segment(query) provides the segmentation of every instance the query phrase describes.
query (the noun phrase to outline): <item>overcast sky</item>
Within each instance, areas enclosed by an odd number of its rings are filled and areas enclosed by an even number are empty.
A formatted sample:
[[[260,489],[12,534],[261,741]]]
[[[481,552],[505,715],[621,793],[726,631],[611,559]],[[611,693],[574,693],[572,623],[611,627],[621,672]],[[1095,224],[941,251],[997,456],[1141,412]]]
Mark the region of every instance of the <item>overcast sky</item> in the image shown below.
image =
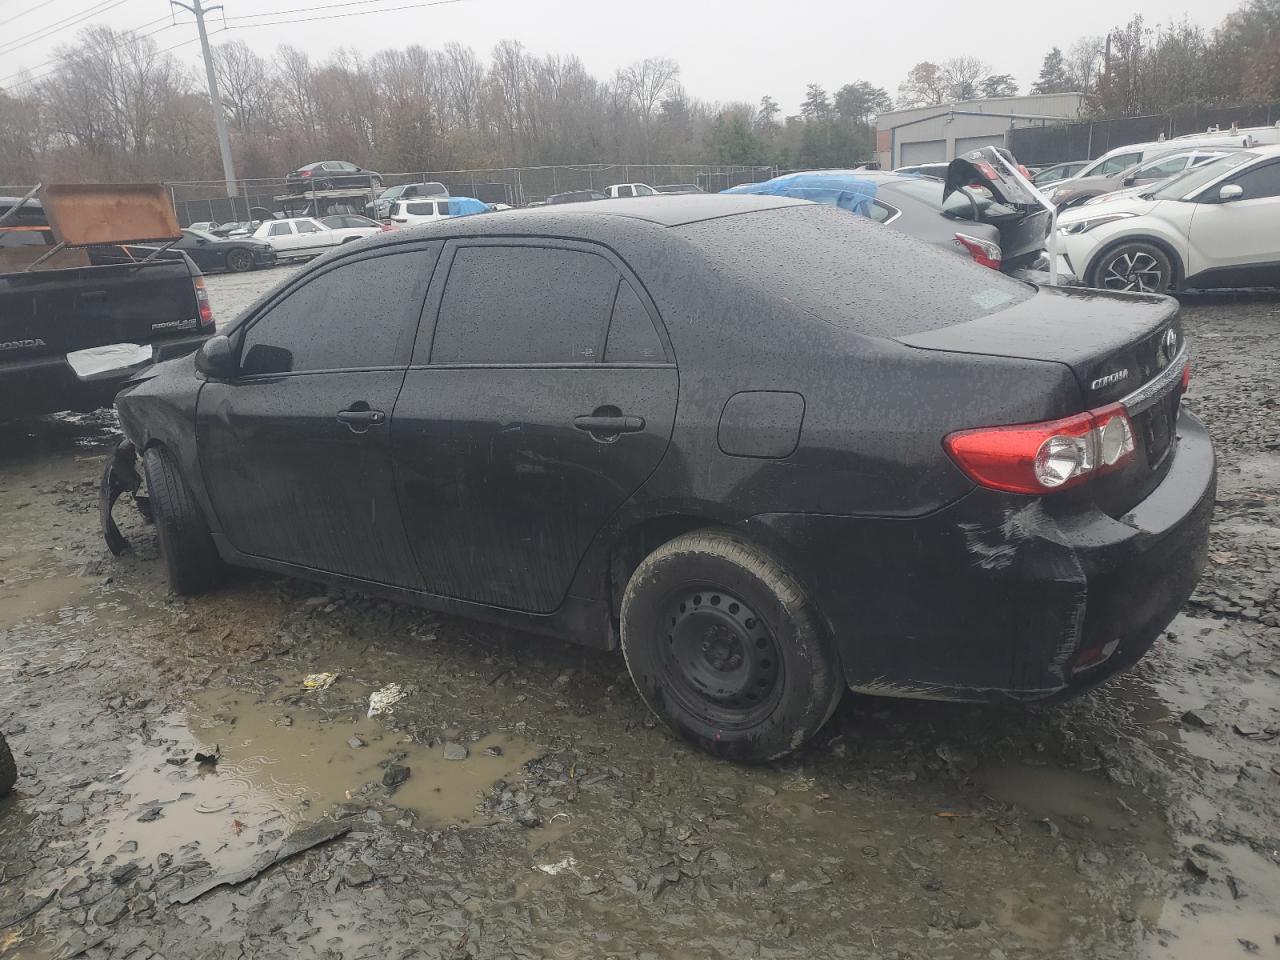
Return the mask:
[[[1102,35],[1142,8],[1149,24],[1187,18],[1211,28],[1242,0],[1171,0],[1142,3],[1111,0],[1078,0],[1055,9],[1040,3],[999,6],[920,0],[910,3],[852,3],[847,0],[809,0],[791,4],[660,0],[621,4],[563,0],[467,0],[403,10],[416,0],[370,0],[364,4],[331,0],[223,0],[227,17],[281,12],[279,20],[365,10],[360,16],[263,27],[269,16],[239,22],[260,25],[217,33],[214,44],[237,37],[265,55],[285,41],[321,57],[344,44],[364,52],[416,43],[435,48],[453,39],[471,46],[484,57],[499,39],[517,39],[535,53],[575,54],[600,78],[644,56],[667,56],[679,62],[682,82],[689,94],[712,101],[743,100],[757,103],[762,95],[773,95],[788,113],[797,111],[806,84],[815,81],[831,91],[848,82],[865,79],[893,94],[913,63],[970,53],[983,59],[998,73],[1013,73],[1022,91],[1036,78],[1042,57],[1053,43],[1066,48],[1081,35]],[[105,22],[119,29],[142,25],[166,14],[167,0],[0,0],[0,46],[79,14],[102,9],[84,23]],[[78,26],[0,55],[0,78],[26,67],[42,70],[57,44],[72,39]],[[156,43],[167,47],[196,35],[189,21],[155,34]],[[199,63],[197,43],[173,51],[186,62]],[[220,14],[212,14],[210,29],[221,28]]]

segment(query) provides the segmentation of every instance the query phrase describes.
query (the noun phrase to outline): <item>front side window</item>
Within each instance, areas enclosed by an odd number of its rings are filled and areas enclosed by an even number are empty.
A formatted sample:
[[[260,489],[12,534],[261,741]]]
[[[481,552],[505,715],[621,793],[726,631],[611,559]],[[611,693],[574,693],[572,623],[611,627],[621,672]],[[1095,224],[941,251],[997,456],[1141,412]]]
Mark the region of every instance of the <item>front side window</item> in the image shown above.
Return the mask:
[[[639,185],[635,187],[636,196],[651,196],[655,194],[655,191],[647,186],[643,185]]]
[[[606,258],[587,252],[558,248],[513,246],[472,246],[457,249],[442,299],[430,357],[432,363],[570,364],[598,362],[599,346],[612,306],[620,274]]]
[[[634,196],[634,192],[632,186],[622,186],[618,188],[618,197],[630,197]]]
[[[1258,159],[1260,154],[1245,152],[1224,155],[1210,162],[1189,169],[1152,194],[1155,199],[1164,200],[1181,200],[1237,167]]]
[[[1138,153],[1130,153],[1110,158],[1094,171],[1092,175],[1103,176],[1112,176],[1122,172],[1140,162],[1143,157]]]
[[[269,375],[349,368],[384,367],[403,362],[402,344],[420,311],[423,286],[437,252],[417,250],[348,263],[318,275],[267,309],[246,331],[241,348],[241,376]],[[369,298],[367,290],[378,290],[378,297]]]
[[[299,234],[303,234],[320,232],[321,227],[311,221],[298,221],[296,225],[296,229]]]
[[[1177,156],[1157,161],[1139,168],[1135,173],[1136,179],[1162,179],[1179,173],[1188,165],[1188,156]]]
[[[1244,190],[1242,200],[1249,200],[1280,197],[1280,161],[1256,166],[1235,177],[1229,182],[1240,186]]]

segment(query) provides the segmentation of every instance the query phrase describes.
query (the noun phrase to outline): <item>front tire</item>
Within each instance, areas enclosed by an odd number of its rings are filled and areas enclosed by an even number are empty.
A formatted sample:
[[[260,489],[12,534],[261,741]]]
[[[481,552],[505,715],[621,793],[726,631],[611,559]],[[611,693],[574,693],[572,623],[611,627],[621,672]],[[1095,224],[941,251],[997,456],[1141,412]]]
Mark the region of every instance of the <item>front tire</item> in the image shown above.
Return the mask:
[[[626,586],[621,613],[621,644],[632,679],[648,707],[682,737],[716,757],[753,763],[769,761],[792,751],[814,735],[832,714],[845,688],[834,645],[799,584],[771,555],[748,541],[727,532],[704,530],[682,535],[659,547],[641,563]]]
[[[1167,292],[1173,282],[1174,272],[1171,260],[1163,250],[1153,244],[1144,242],[1128,242],[1107,251],[1098,261],[1092,272],[1091,285],[1096,288],[1120,291],[1163,294]]]
[[[234,273],[251,271],[254,267],[254,258],[251,251],[241,248],[236,248],[226,253],[226,269],[230,272]]]
[[[208,526],[171,454],[163,447],[150,447],[143,456],[143,468],[162,558],[165,564],[169,585],[176,595],[190,595],[206,592],[216,587],[221,571],[221,563]]]

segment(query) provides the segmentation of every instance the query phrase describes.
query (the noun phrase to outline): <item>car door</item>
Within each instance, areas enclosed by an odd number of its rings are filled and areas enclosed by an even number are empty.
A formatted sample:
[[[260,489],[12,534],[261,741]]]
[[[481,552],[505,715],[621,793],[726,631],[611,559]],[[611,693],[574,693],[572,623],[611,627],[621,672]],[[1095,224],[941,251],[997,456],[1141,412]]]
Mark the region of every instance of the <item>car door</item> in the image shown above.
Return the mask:
[[[266,239],[280,255],[290,256],[297,250],[300,239],[295,232],[292,221],[280,221],[271,224],[266,233]]]
[[[199,460],[221,532],[236,549],[255,557],[406,587],[420,586],[420,576],[407,542],[395,490],[390,453],[390,419],[409,359],[418,318],[441,244],[432,242],[384,248],[342,260],[285,288],[233,334],[240,363],[238,375],[228,382],[207,382],[199,394],[196,419]]]
[[[311,219],[300,219],[295,221],[294,226],[297,237],[297,252],[302,253],[319,253],[330,247],[338,244],[341,239],[340,235]]]
[[[628,270],[605,248],[566,241],[466,240],[449,244],[436,274],[413,359],[392,421],[392,452],[408,536],[427,589],[439,595],[544,614],[562,604],[584,552],[605,523],[640,486],[661,461],[670,439],[677,395],[677,373],[651,302]]]
[[[1208,187],[1197,198],[1190,226],[1188,240],[1192,261],[1190,272],[1201,275],[1204,282],[1219,286],[1250,286],[1280,283],[1280,158],[1257,163],[1219,183]],[[1238,186],[1243,192],[1238,198],[1223,201],[1221,190],[1230,185]]]

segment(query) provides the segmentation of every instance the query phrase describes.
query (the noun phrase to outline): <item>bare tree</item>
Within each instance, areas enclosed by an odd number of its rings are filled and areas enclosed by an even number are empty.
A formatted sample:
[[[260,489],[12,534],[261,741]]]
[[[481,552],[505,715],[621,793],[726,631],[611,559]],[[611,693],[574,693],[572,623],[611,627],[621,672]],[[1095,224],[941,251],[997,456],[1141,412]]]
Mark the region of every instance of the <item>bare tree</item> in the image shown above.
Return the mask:
[[[924,61],[912,67],[907,77],[898,87],[898,106],[903,107],[912,107],[924,105],[938,105],[945,101],[947,93],[947,86],[938,65],[928,61]]]
[[[671,59],[654,57],[638,61],[629,66],[623,74],[626,89],[641,118],[644,132],[644,163],[650,163],[650,130],[655,109],[678,77],[679,65]]]
[[[956,102],[976,99],[981,91],[981,81],[992,72],[990,66],[977,57],[967,56],[958,56],[939,62],[939,76],[945,91],[945,99]]]
[[[244,134],[261,135],[270,123],[273,110],[273,90],[266,61],[252,50],[242,41],[235,40],[213,48],[214,65],[220,92],[231,126]]]

